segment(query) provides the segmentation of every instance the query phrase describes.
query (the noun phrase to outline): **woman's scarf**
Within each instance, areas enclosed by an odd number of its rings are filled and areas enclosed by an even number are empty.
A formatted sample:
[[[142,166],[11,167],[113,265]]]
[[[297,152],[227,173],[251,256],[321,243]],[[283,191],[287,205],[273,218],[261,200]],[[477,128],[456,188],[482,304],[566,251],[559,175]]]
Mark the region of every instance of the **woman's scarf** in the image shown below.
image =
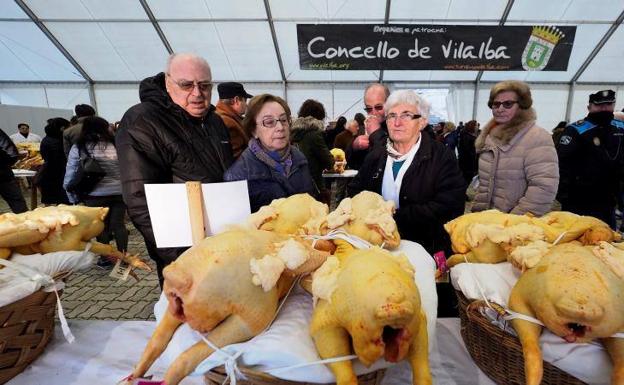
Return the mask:
[[[259,160],[286,177],[290,176],[292,165],[292,157],[290,145],[289,145],[284,149],[280,151],[268,151],[263,147],[258,139],[252,138],[249,142],[249,149]]]
[[[396,159],[397,159],[404,155],[405,154],[401,154],[394,148],[393,143],[390,138],[387,139],[386,148],[387,153],[391,158]]]

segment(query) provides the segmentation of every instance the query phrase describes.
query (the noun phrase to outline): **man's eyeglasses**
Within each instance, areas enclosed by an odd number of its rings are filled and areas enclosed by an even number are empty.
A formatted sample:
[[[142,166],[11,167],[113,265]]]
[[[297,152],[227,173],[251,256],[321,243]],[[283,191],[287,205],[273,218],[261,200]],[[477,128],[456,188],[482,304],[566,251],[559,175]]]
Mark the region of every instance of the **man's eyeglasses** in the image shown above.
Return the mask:
[[[281,123],[282,127],[286,127],[290,125],[290,120],[287,116],[283,116],[277,119],[272,117],[268,117],[264,118],[261,122],[258,122],[263,126],[267,128],[272,128],[276,127],[278,121],[279,122]]]
[[[513,107],[514,104],[518,103],[518,101],[506,100],[508,101],[497,102],[493,102],[490,104],[490,108],[493,109],[497,109],[502,105],[505,109],[509,109]]]
[[[411,120],[415,120],[421,118],[422,116],[423,115],[408,112],[404,112],[400,114],[393,113],[389,113],[386,117],[386,121],[390,121],[392,120],[396,121],[397,117],[401,122],[407,122]]]
[[[384,107],[382,104],[378,104],[373,107],[366,106],[364,109],[366,112],[370,114],[373,110],[373,109],[376,111],[381,111],[385,108]]]
[[[191,92],[196,85],[200,92],[207,92],[211,90],[213,85],[210,81],[198,81],[180,80],[176,80],[171,77],[171,75],[168,75],[171,80],[183,91],[187,92]]]

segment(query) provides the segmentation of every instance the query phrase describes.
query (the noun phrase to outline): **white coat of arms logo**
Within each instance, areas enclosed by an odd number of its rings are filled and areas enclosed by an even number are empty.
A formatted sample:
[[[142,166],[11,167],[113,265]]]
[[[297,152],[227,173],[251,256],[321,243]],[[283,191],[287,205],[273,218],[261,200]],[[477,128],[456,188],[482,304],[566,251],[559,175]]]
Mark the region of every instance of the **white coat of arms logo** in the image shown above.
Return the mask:
[[[545,68],[557,43],[565,36],[559,29],[553,26],[535,26],[533,29],[522,55],[522,65],[525,70],[530,71],[538,71]]]

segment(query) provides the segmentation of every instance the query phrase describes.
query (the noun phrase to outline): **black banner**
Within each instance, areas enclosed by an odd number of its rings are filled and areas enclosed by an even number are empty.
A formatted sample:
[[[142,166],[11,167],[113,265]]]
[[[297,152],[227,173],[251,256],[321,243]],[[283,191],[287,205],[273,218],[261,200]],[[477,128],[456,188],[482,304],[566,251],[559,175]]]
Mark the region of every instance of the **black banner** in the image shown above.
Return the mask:
[[[576,26],[478,26],[456,25],[409,25],[387,24],[297,24],[300,69],[307,70],[452,70],[523,71],[527,70],[566,71],[574,40]]]

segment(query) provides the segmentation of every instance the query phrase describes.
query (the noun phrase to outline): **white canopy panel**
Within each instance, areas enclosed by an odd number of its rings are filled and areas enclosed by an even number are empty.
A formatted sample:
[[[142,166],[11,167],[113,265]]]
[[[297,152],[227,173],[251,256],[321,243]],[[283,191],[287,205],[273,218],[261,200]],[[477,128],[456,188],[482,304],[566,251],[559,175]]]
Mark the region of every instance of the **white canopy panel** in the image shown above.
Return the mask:
[[[115,22],[46,22],[45,24],[69,52],[80,64],[94,81],[117,81],[140,80],[163,70],[168,53],[150,22],[135,22],[131,23]]]
[[[163,71],[168,53],[191,51],[205,57],[211,65],[215,82],[240,81],[254,94],[268,92],[284,96],[295,112],[303,100],[313,97],[324,103],[330,117],[344,114],[350,118],[362,108],[362,91],[366,83],[382,80],[395,88],[444,89],[450,120],[467,120],[473,116],[483,120],[490,114],[485,103],[492,82],[508,79],[518,79],[532,83],[539,116],[545,127],[567,117],[580,118],[585,111],[588,93],[613,87],[621,101],[624,97],[624,50],[621,45],[624,40],[624,0],[573,0],[555,1],[533,0],[303,0],[183,0],[0,0],[0,103],[9,103],[68,108],[78,103],[92,103],[106,119],[117,120],[130,105],[138,102],[138,83],[144,78]],[[392,71],[388,70],[330,71],[300,70],[296,24],[382,24],[530,25],[568,25],[577,27],[567,71]],[[472,107],[477,94],[476,108]]]
[[[233,0],[229,1],[217,0],[186,0],[182,1],[162,0],[147,0],[148,4],[155,16],[159,20],[184,20],[207,19],[267,19],[267,15],[262,1],[250,0]]]
[[[148,18],[139,1],[117,0],[28,0],[27,4],[32,11],[41,19],[76,19],[80,20],[85,19],[97,20],[106,19],[138,19],[147,20]]]
[[[217,80],[260,81],[277,81],[281,79],[270,30],[268,23],[264,22],[251,21],[247,22],[166,22],[159,23],[175,51],[184,52],[195,52],[208,59],[212,68],[213,78]],[[165,64],[162,60],[161,66]]]
[[[0,49],[5,59],[0,66],[0,81],[51,81],[83,79],[78,69],[65,59],[50,38],[33,23],[41,21],[58,43],[84,72],[88,79],[96,82],[128,82],[137,81],[162,69],[170,45],[173,52],[193,51],[205,56],[214,68],[215,80],[295,82],[324,81],[348,81],[369,82],[380,78],[380,71],[320,71],[300,70],[299,63],[296,28],[297,23],[385,23],[389,23],[498,25],[506,16],[505,25],[537,25],[550,24],[577,25],[577,30],[567,72],[484,71],[481,81],[495,81],[503,79],[519,79],[531,82],[570,82],[590,56],[593,50],[624,10],[624,3],[620,0],[602,0],[598,6],[593,0],[544,1],[540,0],[440,0],[394,0],[390,2],[375,0],[312,0],[302,1],[280,0],[189,0],[181,2],[166,0],[145,0],[146,10],[140,0],[0,0]],[[622,32],[617,32],[607,42],[607,47],[600,50],[578,80],[582,82],[605,81],[624,82],[624,75],[614,64],[624,51],[615,46],[621,41]],[[478,71],[385,71],[382,78],[387,81],[475,81]]]

